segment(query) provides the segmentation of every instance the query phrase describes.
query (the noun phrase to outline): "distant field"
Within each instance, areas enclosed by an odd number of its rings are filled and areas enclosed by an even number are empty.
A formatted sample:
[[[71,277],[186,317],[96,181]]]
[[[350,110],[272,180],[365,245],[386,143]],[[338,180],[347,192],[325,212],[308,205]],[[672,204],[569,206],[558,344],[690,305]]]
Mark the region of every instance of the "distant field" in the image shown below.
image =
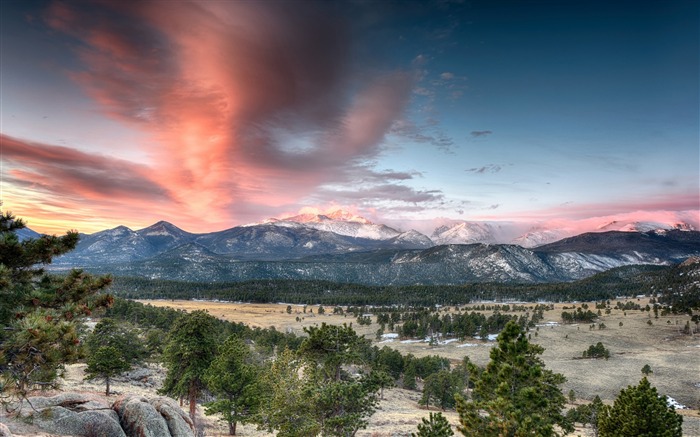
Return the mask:
[[[634,310],[625,312],[615,309],[608,315],[603,313],[598,321],[607,325],[606,329],[590,329],[588,324],[561,325],[561,308],[572,304],[555,304],[555,309],[545,312],[545,318],[536,330],[531,330],[531,340],[545,348],[543,358],[548,368],[565,375],[568,379],[562,390],[566,394],[573,389],[579,402],[592,399],[597,393],[603,400],[612,401],[623,387],[637,384],[642,377],[641,368],[648,363],[654,372],[649,378],[660,394],[668,395],[692,409],[684,412],[684,436],[700,436],[700,417],[697,412],[700,407],[700,334],[688,335],[681,334],[680,330],[690,318],[686,316],[660,316],[655,320],[653,312]],[[423,342],[379,341],[374,338],[379,325],[359,326],[352,316],[333,315],[331,307],[326,307],[327,314],[318,315],[318,306],[308,306],[305,314],[302,305],[292,305],[292,314],[286,314],[286,304],[256,304],[171,300],[150,300],[141,302],[157,306],[164,306],[188,311],[202,309],[219,318],[260,327],[274,327],[279,330],[303,335],[303,327],[319,325],[323,322],[331,324],[352,323],[356,331],[380,346],[386,345],[399,350],[402,354],[411,353],[419,357],[436,354],[460,361],[467,354],[474,363],[485,365],[489,359],[490,343],[472,339],[433,346]],[[601,342],[612,352],[609,360],[576,360],[588,346]],[[373,418],[373,421],[389,420],[386,426],[399,426],[401,420],[412,421],[406,418],[401,406],[391,407],[386,404],[385,408],[402,410],[394,413],[402,417],[395,420]],[[391,396],[404,400],[412,398],[410,392],[398,391]],[[647,299],[633,300],[643,306],[649,303]],[[426,412],[412,416],[418,421]],[[594,311],[595,304],[589,304]]]

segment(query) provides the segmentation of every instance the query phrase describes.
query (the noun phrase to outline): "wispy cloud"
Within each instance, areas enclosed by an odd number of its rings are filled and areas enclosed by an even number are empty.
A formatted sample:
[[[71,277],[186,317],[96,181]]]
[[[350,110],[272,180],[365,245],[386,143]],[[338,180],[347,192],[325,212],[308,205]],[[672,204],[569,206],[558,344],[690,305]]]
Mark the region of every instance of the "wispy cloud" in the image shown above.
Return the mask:
[[[501,165],[493,164],[489,164],[481,167],[474,167],[466,170],[464,171],[469,172],[477,174],[481,174],[490,173],[492,174],[500,172],[502,170],[502,166]]]
[[[122,160],[86,153],[70,148],[30,142],[0,134],[5,172],[4,177],[5,182],[46,193],[51,198],[62,195],[78,195],[93,199],[113,196],[147,200],[171,199],[169,191],[157,182],[149,177],[150,169],[145,166]]]
[[[472,137],[475,138],[485,137],[491,135],[493,132],[489,130],[482,130],[480,131],[472,131],[471,134]]]

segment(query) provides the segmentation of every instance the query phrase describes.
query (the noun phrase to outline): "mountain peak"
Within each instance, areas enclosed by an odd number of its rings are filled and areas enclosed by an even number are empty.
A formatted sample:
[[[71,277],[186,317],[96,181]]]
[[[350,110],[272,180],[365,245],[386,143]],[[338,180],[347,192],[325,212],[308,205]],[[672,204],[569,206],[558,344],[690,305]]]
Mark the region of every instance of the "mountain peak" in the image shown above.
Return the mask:
[[[373,224],[372,222],[362,217],[342,209],[337,209],[332,211],[320,212],[303,212],[297,215],[285,217],[280,219],[270,219],[265,222],[290,221],[300,223],[319,223],[331,221],[365,224]]]

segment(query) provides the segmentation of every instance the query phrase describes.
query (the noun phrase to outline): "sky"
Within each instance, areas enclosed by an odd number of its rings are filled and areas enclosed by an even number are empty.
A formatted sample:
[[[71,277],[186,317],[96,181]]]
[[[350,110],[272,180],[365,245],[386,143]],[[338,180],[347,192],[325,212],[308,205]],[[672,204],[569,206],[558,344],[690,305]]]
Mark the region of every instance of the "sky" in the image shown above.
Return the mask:
[[[0,196],[2,207],[25,219],[33,230],[61,234],[70,228],[89,233],[123,224],[137,230],[163,219],[191,232],[209,232],[275,217],[342,208],[376,221],[405,229],[447,220],[510,222],[539,224],[606,220],[612,217],[679,218],[697,225],[700,220],[699,5],[697,1],[502,1],[498,0],[360,1],[263,0],[259,1],[6,1],[0,2]]]

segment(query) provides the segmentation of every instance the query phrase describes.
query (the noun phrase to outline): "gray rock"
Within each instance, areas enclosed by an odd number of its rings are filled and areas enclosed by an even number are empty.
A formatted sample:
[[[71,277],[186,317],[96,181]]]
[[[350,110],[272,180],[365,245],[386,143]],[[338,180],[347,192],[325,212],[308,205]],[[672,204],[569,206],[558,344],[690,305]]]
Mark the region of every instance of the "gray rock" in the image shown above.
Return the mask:
[[[149,402],[147,398],[136,396],[129,396],[118,400],[114,403],[113,408],[118,414],[122,427],[127,437],[166,437],[171,435],[166,420]]]
[[[160,413],[167,423],[170,433],[172,437],[192,437],[195,435],[194,426],[189,415],[184,412],[174,400],[164,397],[158,397],[150,400],[151,405]]]
[[[0,424],[0,437],[13,437],[13,436],[10,430],[5,424],[1,423]]]
[[[31,416],[35,425],[48,431],[54,433],[80,436],[97,435],[108,437],[126,437],[119,423],[119,417],[109,404],[94,395],[74,393],[65,393],[50,397],[34,397],[29,400],[30,405],[22,408],[22,416]]]
[[[119,399],[113,403],[98,395],[78,393],[64,393],[51,397],[32,397],[22,406],[20,415],[33,421],[34,425],[53,434],[80,436],[125,437],[194,437],[195,433],[192,421],[173,399],[162,397],[147,398],[139,396],[127,396]],[[0,423],[0,437],[11,436],[9,428]]]

